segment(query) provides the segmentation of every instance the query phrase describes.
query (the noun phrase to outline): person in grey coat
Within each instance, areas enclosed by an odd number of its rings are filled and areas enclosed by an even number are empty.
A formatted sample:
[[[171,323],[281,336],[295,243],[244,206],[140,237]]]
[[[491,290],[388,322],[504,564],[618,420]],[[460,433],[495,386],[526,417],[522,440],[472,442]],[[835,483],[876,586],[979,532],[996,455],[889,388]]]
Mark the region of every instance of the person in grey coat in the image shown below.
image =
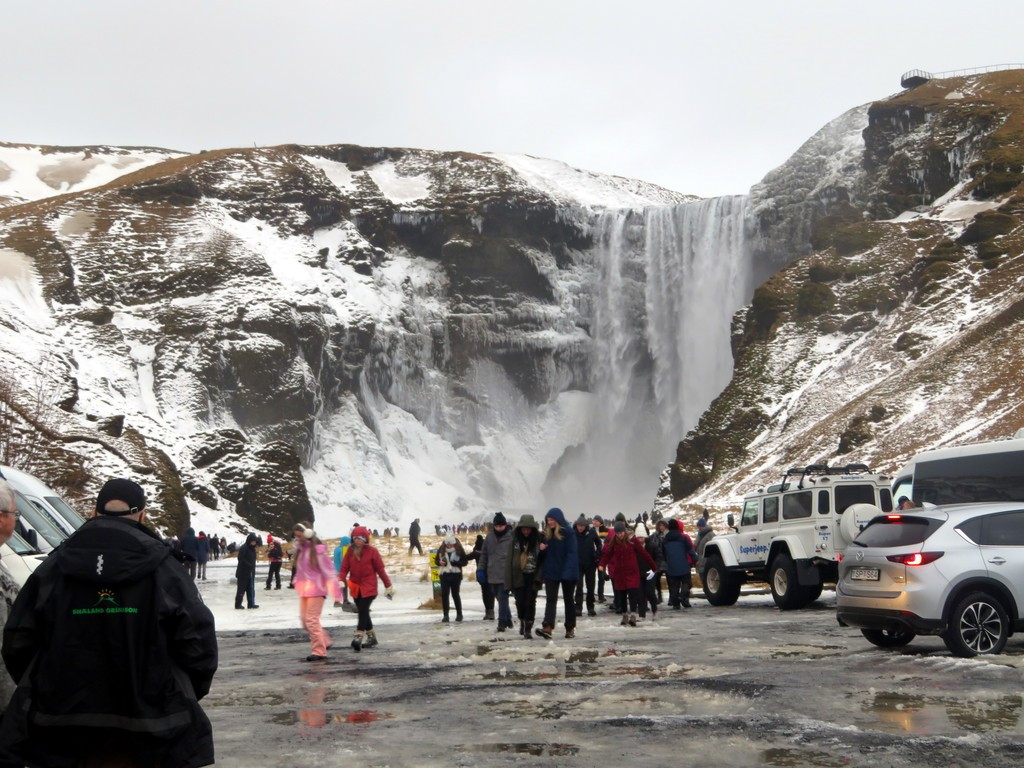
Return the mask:
[[[478,564],[478,569],[489,584],[498,604],[498,621],[497,632],[503,632],[513,626],[509,601],[509,591],[505,583],[507,558],[512,537],[505,516],[499,511],[494,517],[490,531],[484,541]]]

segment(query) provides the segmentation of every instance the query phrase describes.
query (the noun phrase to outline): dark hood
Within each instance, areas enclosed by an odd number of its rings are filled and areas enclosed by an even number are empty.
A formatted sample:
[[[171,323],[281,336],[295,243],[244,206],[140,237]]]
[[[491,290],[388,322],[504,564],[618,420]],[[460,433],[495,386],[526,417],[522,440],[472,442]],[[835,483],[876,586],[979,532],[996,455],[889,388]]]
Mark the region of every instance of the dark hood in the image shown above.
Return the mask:
[[[89,520],[70,538],[51,555],[56,561],[56,567],[65,575],[96,583],[113,584],[140,580],[153,572],[164,559],[170,556],[170,551],[151,530],[139,523],[122,518],[100,516]]]
[[[568,524],[563,512],[560,508],[550,508],[545,516],[556,520],[559,526],[563,528],[567,528]]]

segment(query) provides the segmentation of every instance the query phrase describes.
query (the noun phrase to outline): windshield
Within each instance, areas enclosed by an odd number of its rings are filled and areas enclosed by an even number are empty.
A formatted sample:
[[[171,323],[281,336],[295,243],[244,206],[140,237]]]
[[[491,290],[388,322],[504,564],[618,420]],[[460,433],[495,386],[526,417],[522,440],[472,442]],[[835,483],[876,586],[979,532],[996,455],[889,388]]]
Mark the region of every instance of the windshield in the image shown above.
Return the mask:
[[[76,530],[83,525],[85,521],[82,516],[59,497],[55,496],[49,496],[44,499]]]
[[[6,543],[18,556],[25,555],[39,554],[39,550],[35,549],[16,532],[14,532]]]
[[[31,503],[16,491],[17,510],[21,513],[22,518],[19,524],[28,529],[35,530],[38,534],[49,546],[44,546],[44,541],[38,541],[39,546],[42,551],[48,551],[63,542],[68,537],[61,531]]]

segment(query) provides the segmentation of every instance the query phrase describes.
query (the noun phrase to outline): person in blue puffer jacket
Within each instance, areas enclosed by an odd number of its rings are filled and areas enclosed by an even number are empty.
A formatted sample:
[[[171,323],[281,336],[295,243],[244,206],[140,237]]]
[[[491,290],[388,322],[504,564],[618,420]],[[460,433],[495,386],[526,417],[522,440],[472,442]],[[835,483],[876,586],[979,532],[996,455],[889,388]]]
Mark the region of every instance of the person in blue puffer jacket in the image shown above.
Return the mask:
[[[545,516],[545,527],[540,549],[544,552],[543,575],[546,603],[543,626],[535,630],[536,634],[546,639],[551,639],[556,617],[559,587],[563,594],[565,627],[565,638],[575,637],[576,617],[574,596],[579,575],[579,566],[577,548],[577,538],[567,522],[561,508],[551,508]]]

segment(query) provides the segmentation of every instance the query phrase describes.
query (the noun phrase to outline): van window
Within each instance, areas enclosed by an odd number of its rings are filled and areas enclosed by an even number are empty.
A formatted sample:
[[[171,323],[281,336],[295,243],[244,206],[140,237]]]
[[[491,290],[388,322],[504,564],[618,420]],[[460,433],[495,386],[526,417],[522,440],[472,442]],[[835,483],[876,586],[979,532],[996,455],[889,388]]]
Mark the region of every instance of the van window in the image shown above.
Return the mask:
[[[21,494],[15,493],[17,508],[22,517],[19,524],[26,529],[25,534],[29,530],[35,530],[41,540],[37,542],[42,551],[48,551],[62,543],[68,536],[58,529],[45,517],[40,513],[38,509]]]
[[[850,505],[857,503],[862,503],[876,505],[875,486],[867,484],[862,485],[837,485],[835,488],[836,510],[838,514],[842,514]]]
[[[747,526],[756,525],[758,521],[758,503],[756,499],[752,499],[745,502],[740,521],[740,526]]]
[[[1024,451],[1006,451],[917,462],[914,470],[913,489],[913,500],[917,503],[928,502],[936,504],[947,504],[992,501],[1024,501]]]
[[[787,494],[783,498],[783,519],[786,520],[810,517],[812,512],[812,492],[809,490]]]
[[[763,500],[763,523],[778,523],[779,508],[778,504],[779,500],[777,496],[768,497]]]

